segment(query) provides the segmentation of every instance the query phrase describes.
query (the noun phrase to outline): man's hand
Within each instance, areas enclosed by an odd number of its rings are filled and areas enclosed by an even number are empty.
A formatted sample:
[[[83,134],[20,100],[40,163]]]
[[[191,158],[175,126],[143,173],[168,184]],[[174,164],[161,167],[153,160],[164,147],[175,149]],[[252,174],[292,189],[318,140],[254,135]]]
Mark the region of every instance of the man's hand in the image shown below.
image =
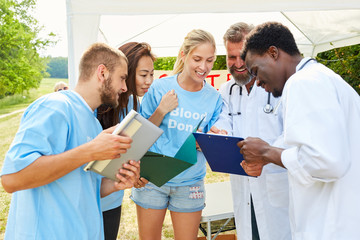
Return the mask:
[[[264,157],[263,157],[269,144],[259,138],[255,138],[249,137],[244,140],[237,143],[237,144],[240,149],[240,153],[243,155],[244,159],[240,164],[243,168],[246,173],[251,176],[260,176],[264,165],[268,164]]]
[[[135,188],[141,188],[145,186],[149,181],[146,179],[142,177],[140,177],[134,185]]]
[[[132,139],[129,137],[116,135],[111,133],[115,130],[116,126],[107,129],[103,131],[94,139],[89,143],[92,145],[90,149],[91,151],[91,160],[103,160],[119,158],[122,154],[126,153],[131,146]]]
[[[101,197],[105,197],[113,192],[120,190],[122,190],[134,187],[138,180],[140,175],[140,161],[135,161],[131,160],[127,163],[123,164],[123,167],[119,169],[119,172],[116,176],[118,180],[119,181],[114,181],[110,179],[106,178],[102,178],[101,189]]]
[[[244,159],[247,164],[252,163],[267,163],[265,160],[264,156],[270,145],[266,142],[258,138],[249,137],[244,140],[237,143],[237,145],[240,149],[240,153],[243,155]]]
[[[246,172],[248,174],[253,176],[261,173],[263,166],[269,163],[273,163],[282,167],[284,167],[281,161],[281,154],[284,149],[273,147],[266,142],[259,138],[249,137],[244,140],[237,143],[237,145],[240,149],[240,153],[244,156],[244,162],[241,164]]]
[[[119,173],[115,176],[117,177],[119,181],[115,183],[115,187],[117,190],[121,190],[129,188],[132,188],[137,182],[140,177],[140,161],[135,161],[131,160],[127,163],[123,164],[123,168],[119,168]]]
[[[242,161],[240,164],[246,173],[251,176],[259,176],[261,175],[264,164],[258,163],[246,163],[246,161]]]

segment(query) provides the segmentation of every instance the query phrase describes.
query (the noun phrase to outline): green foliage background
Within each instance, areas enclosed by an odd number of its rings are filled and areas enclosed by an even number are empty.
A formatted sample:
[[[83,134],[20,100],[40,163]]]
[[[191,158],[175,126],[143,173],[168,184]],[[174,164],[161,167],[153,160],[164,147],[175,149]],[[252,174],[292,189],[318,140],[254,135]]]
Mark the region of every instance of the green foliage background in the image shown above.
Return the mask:
[[[158,57],[154,63],[154,69],[157,70],[173,70],[173,67],[175,63],[176,59],[176,57]]]
[[[38,35],[42,28],[32,14],[36,4],[36,0],[0,0],[0,99],[8,95],[23,94],[31,89],[37,89],[42,79],[49,76],[53,78],[68,78],[67,58],[61,57],[55,58],[47,57],[43,58],[38,54],[41,50],[55,43],[54,39],[55,35],[51,33],[45,39],[41,39]],[[317,60],[330,68],[340,75],[360,94],[360,44],[339,48],[318,54]],[[172,70],[177,57],[160,57],[155,61],[154,66],[155,70]],[[218,55],[214,65],[213,70],[226,70],[226,55]]]
[[[316,59],[337,73],[348,83],[360,94],[360,44],[351,46],[343,47],[335,49],[320,53],[317,55]],[[160,57],[155,61],[154,66],[155,70],[172,70],[177,57]],[[216,60],[214,64],[213,70],[226,70],[226,55],[219,55]]]
[[[356,90],[359,95],[360,93],[360,44],[351,46],[338,48],[321,53],[318,53],[317,60],[333,70],[335,72],[342,76],[342,78],[352,86]]]
[[[157,70],[172,70],[176,60],[176,57],[158,57],[154,63],[154,69]],[[224,55],[219,55],[217,57],[213,67],[212,70],[225,70],[227,69],[226,64],[226,56]]]
[[[38,25],[37,21],[30,13],[34,10],[35,4],[35,0],[0,0],[0,99],[7,95],[12,95],[16,93],[22,93],[32,88],[38,88],[42,78],[46,76],[46,59],[40,57],[39,50],[53,43],[52,41],[38,38],[38,34],[41,29]]]
[[[48,74],[49,72],[49,77],[52,78],[68,78],[68,59],[65,57],[57,57],[53,58],[48,58],[47,71]]]

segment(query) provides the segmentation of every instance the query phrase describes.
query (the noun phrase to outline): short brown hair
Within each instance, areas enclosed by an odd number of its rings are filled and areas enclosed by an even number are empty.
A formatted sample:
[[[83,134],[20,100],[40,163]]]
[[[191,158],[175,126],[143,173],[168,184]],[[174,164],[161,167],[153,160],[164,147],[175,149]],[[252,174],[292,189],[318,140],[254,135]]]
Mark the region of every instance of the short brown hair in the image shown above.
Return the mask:
[[[127,64],[127,59],[125,55],[119,50],[111,47],[104,43],[94,43],[85,51],[81,59],[79,66],[79,80],[85,80],[89,79],[98,66],[104,64],[111,74],[114,71],[115,67],[121,64],[122,58]]]
[[[243,41],[244,39],[245,41],[245,35],[247,35],[254,27],[251,23],[250,25],[243,22],[239,22],[230,26],[228,30],[226,32],[223,37],[224,42],[225,46],[227,41],[234,43],[238,43]]]

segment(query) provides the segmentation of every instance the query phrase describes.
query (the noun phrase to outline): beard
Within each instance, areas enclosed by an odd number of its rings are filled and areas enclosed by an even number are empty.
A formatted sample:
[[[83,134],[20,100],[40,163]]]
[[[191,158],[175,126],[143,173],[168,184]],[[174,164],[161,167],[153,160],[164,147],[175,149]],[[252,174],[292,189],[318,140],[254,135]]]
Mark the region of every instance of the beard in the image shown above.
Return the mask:
[[[229,68],[229,71],[231,74],[236,83],[240,86],[244,86],[245,85],[251,81],[251,76],[247,70],[246,73],[242,73],[240,74],[235,71],[236,66],[233,66]]]
[[[118,94],[113,88],[111,85],[112,81],[111,76],[111,74],[105,81],[100,90],[100,96],[102,104],[108,107],[115,108],[119,105],[118,98]]]

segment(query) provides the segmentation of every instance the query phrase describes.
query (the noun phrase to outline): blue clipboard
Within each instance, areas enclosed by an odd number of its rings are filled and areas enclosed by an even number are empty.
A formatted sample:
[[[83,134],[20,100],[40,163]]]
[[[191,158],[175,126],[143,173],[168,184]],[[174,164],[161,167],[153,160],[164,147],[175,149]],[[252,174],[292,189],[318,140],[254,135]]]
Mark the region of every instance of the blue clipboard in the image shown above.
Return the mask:
[[[203,153],[212,171],[217,172],[227,173],[248,176],[240,164],[243,159],[243,157],[237,144],[238,142],[243,140],[243,138],[223,135],[208,134],[197,132],[193,134]]]

